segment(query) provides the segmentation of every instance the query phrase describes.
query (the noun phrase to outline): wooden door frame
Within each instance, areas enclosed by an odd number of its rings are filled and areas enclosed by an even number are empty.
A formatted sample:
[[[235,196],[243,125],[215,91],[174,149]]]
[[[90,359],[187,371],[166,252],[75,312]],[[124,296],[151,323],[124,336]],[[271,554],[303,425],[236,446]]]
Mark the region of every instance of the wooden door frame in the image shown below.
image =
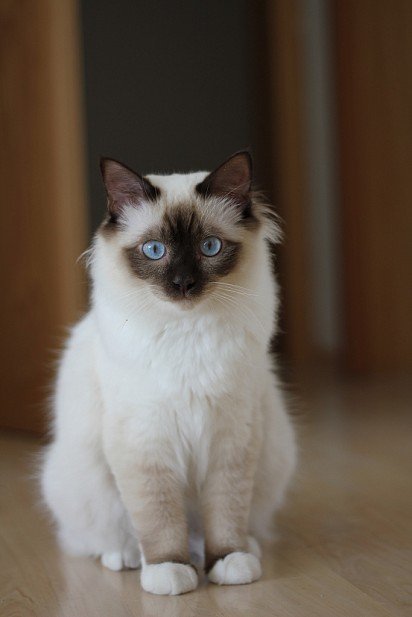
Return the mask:
[[[306,142],[304,87],[303,74],[302,7],[299,0],[266,0],[266,17],[268,33],[268,51],[272,117],[271,121],[272,163],[276,204],[284,223],[285,240],[280,252],[280,274],[282,289],[285,350],[289,362],[293,365],[309,363],[315,358],[315,352],[310,325],[312,306],[311,293],[312,289],[308,229],[310,229],[307,204],[308,192],[307,166],[305,162]]]
[[[0,424],[7,427],[40,430],[44,427],[46,401],[53,369],[56,348],[60,346],[67,326],[76,318],[84,305],[85,289],[82,267],[76,264],[76,260],[85,247],[87,235],[82,77],[78,6],[76,0],[38,0],[34,2],[21,0],[2,3],[0,7],[1,103],[0,125],[2,137],[1,174],[2,190],[1,213],[4,230],[1,246],[2,286],[6,291],[1,307],[2,340]]]

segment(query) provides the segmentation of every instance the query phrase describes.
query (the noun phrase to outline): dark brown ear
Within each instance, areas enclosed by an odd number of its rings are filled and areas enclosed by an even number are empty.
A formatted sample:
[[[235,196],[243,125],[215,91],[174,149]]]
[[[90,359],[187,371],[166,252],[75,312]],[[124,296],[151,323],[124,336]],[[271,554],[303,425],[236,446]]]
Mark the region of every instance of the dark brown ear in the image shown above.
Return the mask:
[[[252,159],[249,151],[241,151],[234,154],[216,169],[207,176],[201,183],[197,185],[196,190],[204,196],[213,195],[232,197],[241,205],[250,203],[249,194],[251,189],[252,175]]]
[[[121,163],[115,160],[107,158],[101,158],[100,165],[102,175],[108,199],[108,211],[115,221],[123,205],[127,202],[137,206],[144,201],[156,199],[160,192],[157,188],[152,185],[148,180]]]

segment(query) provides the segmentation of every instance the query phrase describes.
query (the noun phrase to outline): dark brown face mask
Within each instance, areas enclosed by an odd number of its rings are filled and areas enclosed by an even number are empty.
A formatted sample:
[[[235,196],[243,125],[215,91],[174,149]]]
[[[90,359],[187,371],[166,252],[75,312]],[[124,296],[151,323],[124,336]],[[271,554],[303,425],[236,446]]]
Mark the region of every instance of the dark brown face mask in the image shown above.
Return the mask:
[[[216,235],[211,235],[210,231],[203,228],[198,216],[187,208],[177,209],[164,217],[161,225],[152,231],[147,232],[147,243],[154,240],[162,244],[165,251],[164,256],[158,259],[151,259],[146,256],[143,249],[144,245],[125,249],[125,253],[132,270],[139,278],[145,280],[154,285],[171,300],[177,300],[199,297],[210,282],[229,273],[236,265],[240,249],[240,244],[220,238]],[[202,254],[202,245],[209,237],[220,241],[221,245],[217,254],[212,256]]]

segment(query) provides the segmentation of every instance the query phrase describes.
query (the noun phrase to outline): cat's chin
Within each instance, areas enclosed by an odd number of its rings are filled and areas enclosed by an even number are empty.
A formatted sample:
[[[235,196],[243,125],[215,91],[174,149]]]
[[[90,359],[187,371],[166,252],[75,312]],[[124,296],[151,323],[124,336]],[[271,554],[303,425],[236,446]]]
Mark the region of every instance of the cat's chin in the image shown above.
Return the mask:
[[[162,302],[165,309],[171,309],[175,312],[185,312],[193,310],[201,304],[203,298],[198,296],[194,297],[186,297],[182,298],[177,297],[175,298],[165,294],[161,295],[156,296],[163,301]]]
[[[186,311],[184,312],[189,311],[194,309],[195,307],[199,305],[201,299],[197,298],[192,298],[188,297],[186,298],[181,298],[177,299],[169,300],[170,303],[179,310]]]
[[[161,301],[160,302],[164,310],[169,310],[171,309],[175,312],[185,312],[193,310],[197,307],[202,303],[204,299],[203,295],[190,296],[182,297],[176,296],[172,296],[164,292],[157,290],[153,294],[157,302]]]

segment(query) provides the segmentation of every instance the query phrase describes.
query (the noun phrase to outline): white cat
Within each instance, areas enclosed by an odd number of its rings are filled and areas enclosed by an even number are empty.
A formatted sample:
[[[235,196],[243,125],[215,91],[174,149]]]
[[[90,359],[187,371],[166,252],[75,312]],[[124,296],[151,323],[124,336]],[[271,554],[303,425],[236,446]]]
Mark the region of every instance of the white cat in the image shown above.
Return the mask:
[[[254,537],[269,537],[275,509],[279,506],[295,465],[296,452],[294,435],[272,367],[268,349],[276,324],[277,289],[272,271],[269,242],[277,240],[278,231],[270,212],[251,192],[251,159],[247,151],[235,154],[213,172],[142,177],[114,160],[103,159],[102,171],[108,197],[108,216],[96,234],[89,258],[93,285],[91,309],[72,331],[61,360],[54,396],[54,438],[46,453],[42,473],[43,495],[56,520],[60,544],[70,554],[98,556],[104,565],[114,570],[142,565],[141,580],[144,590],[158,594],[179,594],[195,589],[198,581],[197,570],[190,564],[189,536],[200,538],[204,549],[204,566],[212,583],[239,584],[252,582],[261,576],[260,549]]]

